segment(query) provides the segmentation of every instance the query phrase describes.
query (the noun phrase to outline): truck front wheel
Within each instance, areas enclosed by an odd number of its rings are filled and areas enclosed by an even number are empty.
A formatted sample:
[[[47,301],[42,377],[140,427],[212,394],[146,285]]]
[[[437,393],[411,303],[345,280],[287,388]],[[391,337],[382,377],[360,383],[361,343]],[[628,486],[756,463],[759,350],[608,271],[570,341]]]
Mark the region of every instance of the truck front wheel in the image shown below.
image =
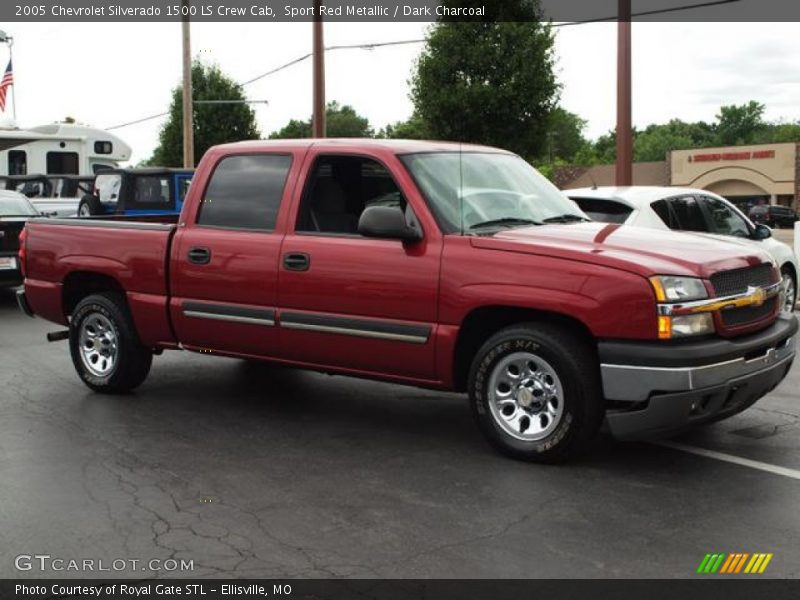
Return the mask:
[[[560,462],[581,451],[596,434],[603,416],[601,387],[597,361],[589,344],[567,330],[545,323],[531,323],[503,329],[488,340],[477,353],[470,371],[468,386],[470,401],[477,423],[492,445],[502,452],[514,458],[545,463]]]
[[[152,362],[152,351],[141,344],[123,295],[118,293],[102,293],[86,297],[78,304],[72,314],[69,341],[72,361],[82,381],[94,391],[105,393],[120,393],[129,391],[137,387],[147,378]]]

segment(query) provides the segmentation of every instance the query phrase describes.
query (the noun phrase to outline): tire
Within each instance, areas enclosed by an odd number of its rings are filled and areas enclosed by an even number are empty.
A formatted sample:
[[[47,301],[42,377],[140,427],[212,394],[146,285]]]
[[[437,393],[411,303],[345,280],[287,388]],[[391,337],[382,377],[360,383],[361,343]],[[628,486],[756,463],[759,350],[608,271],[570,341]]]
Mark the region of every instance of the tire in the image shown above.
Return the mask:
[[[784,295],[784,303],[783,310],[787,312],[793,312],[795,309],[797,301],[797,281],[790,267],[784,266],[781,270],[781,274],[784,284],[784,288],[789,290],[788,294]]]
[[[103,207],[99,199],[95,195],[87,194],[82,197],[78,207],[78,216],[83,218],[100,215],[104,213]]]
[[[146,379],[152,364],[152,351],[141,344],[123,294],[117,293],[101,293],[84,298],[76,307],[71,317],[69,342],[72,361],[81,380],[94,391],[109,394],[129,392],[137,387]]]
[[[587,342],[559,327],[544,323],[527,323],[503,329],[488,340],[476,354],[469,373],[468,388],[470,402],[477,424],[488,440],[497,450],[515,459],[544,463],[557,463],[579,454],[596,435],[604,414],[601,382],[596,354]],[[529,361],[536,367],[532,370],[530,363],[520,374],[522,378],[512,379],[511,374]],[[506,388],[511,389],[506,400],[499,400],[497,394],[505,393]]]

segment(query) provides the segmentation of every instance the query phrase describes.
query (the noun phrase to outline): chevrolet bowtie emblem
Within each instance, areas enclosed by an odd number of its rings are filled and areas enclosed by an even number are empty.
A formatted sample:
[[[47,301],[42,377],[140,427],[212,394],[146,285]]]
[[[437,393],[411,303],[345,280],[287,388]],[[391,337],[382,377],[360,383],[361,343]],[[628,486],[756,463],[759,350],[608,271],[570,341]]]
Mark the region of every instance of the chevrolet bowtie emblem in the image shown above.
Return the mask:
[[[747,294],[751,301],[753,306],[759,307],[763,305],[767,298],[766,291],[762,288],[749,286]]]

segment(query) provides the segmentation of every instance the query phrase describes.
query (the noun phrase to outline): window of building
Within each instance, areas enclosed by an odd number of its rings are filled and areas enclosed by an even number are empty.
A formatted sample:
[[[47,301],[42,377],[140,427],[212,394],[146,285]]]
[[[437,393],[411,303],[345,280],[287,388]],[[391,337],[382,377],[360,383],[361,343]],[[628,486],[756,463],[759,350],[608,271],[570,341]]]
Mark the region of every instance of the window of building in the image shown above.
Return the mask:
[[[359,218],[365,208],[374,205],[406,207],[406,203],[397,185],[386,167],[371,159],[359,156],[319,156],[309,178],[298,218],[297,231],[337,234],[357,235]]]
[[[214,170],[202,200],[197,224],[205,226],[270,231],[274,229],[286,180],[291,164],[291,156],[271,154],[230,156],[223,159]]]
[[[46,156],[46,164],[47,174],[79,174],[79,157],[77,152],[57,152],[48,152]]]
[[[10,150],[8,153],[8,175],[27,175],[27,152],[20,150]]]

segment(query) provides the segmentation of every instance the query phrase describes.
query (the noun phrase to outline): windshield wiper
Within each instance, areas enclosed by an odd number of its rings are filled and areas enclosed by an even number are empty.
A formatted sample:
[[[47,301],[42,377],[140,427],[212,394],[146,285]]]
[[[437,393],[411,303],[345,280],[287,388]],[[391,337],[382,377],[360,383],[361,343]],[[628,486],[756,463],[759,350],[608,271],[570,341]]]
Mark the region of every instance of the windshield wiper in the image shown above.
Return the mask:
[[[560,223],[583,222],[591,222],[591,220],[579,215],[575,214],[564,214],[552,217],[543,219],[543,223]]]
[[[542,223],[531,219],[508,217],[507,217],[481,222],[470,226],[469,230],[486,227],[509,225],[507,226],[522,225],[542,225]]]

